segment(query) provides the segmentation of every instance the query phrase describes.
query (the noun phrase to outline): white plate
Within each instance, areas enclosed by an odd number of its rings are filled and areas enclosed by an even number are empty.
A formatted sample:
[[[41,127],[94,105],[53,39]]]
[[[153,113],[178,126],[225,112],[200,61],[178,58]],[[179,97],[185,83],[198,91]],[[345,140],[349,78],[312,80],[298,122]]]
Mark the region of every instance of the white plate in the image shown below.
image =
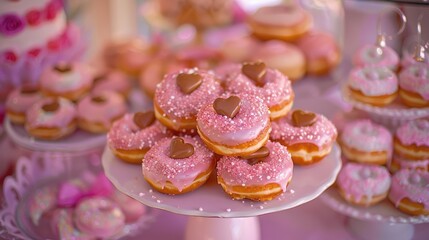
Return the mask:
[[[152,189],[149,184],[145,181],[142,174],[141,165],[134,165],[128,164],[116,158],[108,147],[106,147],[102,157],[102,162],[106,175],[119,190],[148,206],[161,209],[180,214],[195,216],[214,217],[249,217],[289,209],[310,201],[317,197],[331,185],[333,184],[341,167],[340,150],[339,146],[335,144],[330,154],[320,162],[309,166],[297,166],[294,168],[293,177],[287,191],[278,197],[270,201],[264,202],[257,202],[246,200],[234,200],[230,198],[216,182],[216,178],[213,174],[206,184],[194,191],[186,194],[173,196],[160,193]]]

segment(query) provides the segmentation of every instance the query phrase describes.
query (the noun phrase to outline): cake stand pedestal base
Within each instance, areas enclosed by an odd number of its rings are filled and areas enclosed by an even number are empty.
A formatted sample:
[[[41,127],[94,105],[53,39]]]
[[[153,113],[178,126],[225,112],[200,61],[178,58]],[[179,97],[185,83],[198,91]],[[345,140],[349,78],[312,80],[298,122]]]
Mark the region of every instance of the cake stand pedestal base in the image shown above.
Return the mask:
[[[371,240],[387,239],[392,240],[409,240],[413,238],[414,232],[414,225],[405,223],[404,224],[398,223],[392,223],[371,221],[361,220],[349,217],[347,222],[347,226],[352,233],[353,234],[360,239]]]
[[[241,239],[252,240],[260,240],[260,228],[259,221],[257,217],[236,218],[219,218],[197,217],[189,217],[185,233],[185,240],[210,240],[214,239],[231,240],[237,240]]]

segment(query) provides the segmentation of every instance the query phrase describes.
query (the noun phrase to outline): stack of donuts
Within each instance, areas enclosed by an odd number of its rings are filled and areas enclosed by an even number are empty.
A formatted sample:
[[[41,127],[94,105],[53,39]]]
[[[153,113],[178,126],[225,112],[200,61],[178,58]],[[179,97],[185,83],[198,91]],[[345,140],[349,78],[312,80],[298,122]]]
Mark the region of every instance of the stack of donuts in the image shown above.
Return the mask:
[[[380,202],[387,198],[401,211],[411,215],[429,215],[429,120],[425,119],[412,120],[402,125],[392,133],[383,126],[366,119],[361,119],[346,124],[342,130],[340,137],[340,142],[344,156],[348,162],[341,170],[337,179],[337,184],[340,195],[349,203],[364,206],[371,206]]]
[[[93,133],[104,133],[108,131],[113,121],[118,119],[127,112],[127,105],[125,100],[131,87],[126,76],[119,72],[113,71],[100,75],[94,75],[88,66],[78,63],[63,63],[47,69],[42,73],[39,86],[24,86],[15,90],[9,94],[6,103],[6,115],[12,123],[23,125],[30,135],[39,139],[54,140],[65,137],[73,133],[78,127],[83,130]]]
[[[330,152],[337,135],[335,126],[322,115],[301,110],[292,110],[294,95],[289,79],[277,70],[269,68],[262,61],[229,65],[221,76],[210,70],[194,68],[186,68],[166,75],[157,87],[154,96],[154,110],[127,114],[114,123],[108,134],[108,145],[117,158],[129,163],[142,164],[142,172],[145,179],[155,190],[168,194],[182,194],[196,189],[204,184],[216,168],[217,180],[227,194],[236,199],[244,198],[259,201],[271,200],[285,191],[292,177],[294,164],[301,165],[313,164],[321,160]]]

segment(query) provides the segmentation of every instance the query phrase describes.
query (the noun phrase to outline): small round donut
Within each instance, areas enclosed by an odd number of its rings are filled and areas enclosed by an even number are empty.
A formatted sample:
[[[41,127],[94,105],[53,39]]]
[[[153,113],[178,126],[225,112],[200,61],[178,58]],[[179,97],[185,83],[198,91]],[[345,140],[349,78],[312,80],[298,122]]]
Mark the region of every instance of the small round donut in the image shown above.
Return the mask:
[[[125,217],[123,213],[119,207],[113,202],[107,198],[103,197],[93,197],[81,200],[75,209],[74,217],[74,221],[78,229],[82,232],[100,238],[108,238],[112,237],[122,231],[125,224]]]
[[[32,105],[28,110],[26,114],[26,119],[25,128],[29,134],[37,138],[51,140],[62,138],[74,132],[77,126],[77,113],[75,105],[71,101],[64,98],[47,98],[39,101]]]
[[[400,72],[399,77],[399,95],[403,103],[408,106],[413,107],[429,107],[429,65],[423,63],[419,63],[410,66]]]
[[[291,4],[287,5],[264,6],[260,8],[248,17],[247,23],[252,33],[257,37],[263,40],[277,39],[287,41],[293,41],[299,38],[309,31],[312,26],[313,21],[311,15],[297,4]]]
[[[241,199],[245,198],[257,201],[266,201],[271,200],[286,191],[287,186],[292,178],[293,168],[293,163],[290,155],[285,147],[278,143],[268,141],[265,146],[245,158],[239,157],[224,156],[217,162],[217,182],[221,185],[225,192],[235,199]]]
[[[221,54],[219,50],[215,48],[205,45],[194,44],[178,49],[175,53],[175,58],[180,62],[187,66],[196,67],[207,70],[210,69],[218,63],[221,59]]]
[[[272,122],[272,132],[270,138],[273,141],[278,142],[287,147],[288,151],[291,153],[294,164],[301,165],[307,165],[315,163],[321,160],[330,153],[337,136],[337,130],[333,124],[328,119],[322,115],[297,109],[291,112],[285,117]]]
[[[72,208],[58,208],[53,211],[52,219],[50,219],[53,232],[57,237],[57,239],[64,239],[83,240],[87,240],[96,238],[96,237],[86,233],[80,231],[75,227],[73,216],[74,216],[74,212]]]
[[[363,120],[359,120],[348,123],[346,125],[343,129],[340,140],[342,148],[342,152],[348,160],[363,163],[382,165],[386,164],[391,158],[393,150],[393,138],[389,130],[382,126],[374,123],[367,119]]]
[[[395,173],[401,169],[420,170],[425,171],[429,171],[429,159],[421,160],[410,160],[406,158],[396,155],[394,155],[389,163],[389,170],[393,173]]]
[[[226,82],[226,90],[235,94],[245,94],[258,96],[264,100],[265,104],[269,107],[271,121],[285,116],[289,112],[292,107],[295,96],[290,82],[287,77],[280,72],[266,67],[265,63],[261,62],[253,62],[251,63],[243,63],[240,70],[230,78],[232,79]]]
[[[145,179],[153,188],[162,193],[169,194],[181,194],[195,190],[206,182],[215,167],[215,155],[209,150],[206,147],[198,136],[185,136],[180,137],[166,138],[157,142],[145,155],[142,165],[142,172]]]
[[[353,57],[353,64],[358,67],[372,66],[381,67],[387,67],[393,71],[397,70],[399,62],[399,57],[395,50],[391,48],[386,46],[387,47],[382,48],[382,54],[380,55],[377,51],[377,46],[368,44],[363,46],[359,49],[357,51]]]
[[[417,119],[408,122],[399,127],[396,131],[394,141],[394,148],[395,154],[402,156],[411,160],[420,160],[429,159],[429,120],[421,119]]]
[[[126,99],[128,96],[131,90],[131,84],[129,80],[125,74],[121,72],[117,71],[110,71],[108,72],[102,73],[96,76],[93,80],[94,84],[93,88],[91,92],[94,94],[98,94],[105,91],[112,91],[116,92],[120,94]]]
[[[271,127],[268,108],[261,98],[253,95],[241,95],[225,94],[217,99],[213,102],[202,107],[197,116],[197,129],[198,133],[208,148],[220,155],[235,156],[241,156],[248,155],[258,150],[265,144],[269,137],[271,131]]]
[[[399,210],[410,215],[429,215],[429,172],[415,170],[403,169],[395,173],[392,177],[392,183],[388,198]]]
[[[113,122],[123,116],[127,111],[127,107],[124,98],[118,93],[110,91],[105,91],[98,94],[94,94],[88,95],[81,100],[77,105],[78,119],[78,124],[80,128],[86,131],[94,133],[103,133],[108,132]]]
[[[155,116],[162,124],[175,131],[189,131],[195,129],[196,125],[196,116],[200,108],[205,105],[213,101],[224,91],[220,85],[215,79],[214,73],[194,68],[192,69],[184,69],[178,72],[166,75],[161,83],[157,87],[154,98],[154,102]]]
[[[272,40],[263,43],[257,48],[251,51],[252,54],[251,59],[254,61],[261,61],[265,62],[268,67],[273,69],[277,69],[286,76],[292,81],[298,80],[304,76],[306,69],[306,61],[303,52],[299,48],[294,45],[284,42],[276,40]]]
[[[164,126],[157,121],[156,121],[153,110],[146,112],[139,112],[131,114],[127,114],[113,124],[107,136],[108,145],[116,157],[127,162],[137,164],[141,164],[143,158],[146,153],[155,143],[164,138],[171,136],[171,132]]]
[[[367,207],[380,202],[387,197],[391,182],[390,174],[386,168],[382,166],[353,163],[348,163],[341,169],[336,182],[340,195],[348,202],[357,205],[365,206]]]
[[[393,102],[396,98],[398,94],[398,80],[395,74],[389,68],[385,67],[367,66],[369,67],[358,68],[354,68],[350,73],[348,80],[348,89],[351,96],[358,101],[368,104],[378,106],[384,106],[389,104]]]
[[[5,105],[6,115],[11,122],[18,124],[24,124],[26,119],[26,111],[36,102],[42,99],[42,96],[36,87],[22,87],[14,90],[8,95]]]
[[[339,47],[337,43],[334,38],[330,35],[326,33],[317,31],[314,31],[307,34],[302,37],[297,41],[297,45],[302,52],[304,53],[306,61],[306,70],[308,74],[319,75],[324,75],[328,73],[340,63],[341,57],[341,52]]]
[[[111,197],[114,202],[119,206],[123,213],[125,217],[125,222],[128,223],[136,222],[137,220],[145,214],[146,210],[145,205],[134,199],[118,191],[115,191],[112,195]]]
[[[75,63],[65,64],[66,63],[57,65],[52,68],[48,68],[43,71],[40,78],[40,87],[43,94],[47,96],[58,97],[63,97],[70,100],[75,101],[79,99],[89,92],[90,88],[91,88],[93,79],[92,75],[87,67],[79,63]]]

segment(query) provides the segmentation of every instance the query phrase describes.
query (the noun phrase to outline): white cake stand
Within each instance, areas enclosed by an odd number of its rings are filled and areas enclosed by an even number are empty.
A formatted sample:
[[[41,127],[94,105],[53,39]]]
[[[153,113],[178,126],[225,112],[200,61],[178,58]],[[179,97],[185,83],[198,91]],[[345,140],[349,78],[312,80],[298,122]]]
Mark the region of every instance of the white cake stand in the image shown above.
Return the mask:
[[[411,216],[403,213],[396,209],[387,199],[371,207],[362,207],[349,204],[342,198],[334,187],[331,187],[324,192],[321,197],[326,204],[336,211],[349,217],[347,224],[352,233],[362,239],[381,239],[398,240],[411,239],[414,233],[414,228],[413,224],[425,223],[429,222],[429,216]]]
[[[216,182],[214,174],[205,185],[194,191],[186,194],[173,196],[160,193],[152,189],[150,185],[144,180],[140,165],[134,165],[128,164],[116,158],[107,146],[102,157],[102,163],[106,175],[119,190],[148,206],[190,216],[186,231],[186,239],[237,239],[258,240],[260,235],[258,220],[256,216],[288,209],[295,207],[312,200],[318,196],[334,182],[341,167],[340,150],[339,146],[335,144],[331,153],[319,163],[304,167],[298,166],[294,167],[293,177],[287,191],[275,199],[267,202],[257,202],[245,200],[234,200],[229,197]]]

